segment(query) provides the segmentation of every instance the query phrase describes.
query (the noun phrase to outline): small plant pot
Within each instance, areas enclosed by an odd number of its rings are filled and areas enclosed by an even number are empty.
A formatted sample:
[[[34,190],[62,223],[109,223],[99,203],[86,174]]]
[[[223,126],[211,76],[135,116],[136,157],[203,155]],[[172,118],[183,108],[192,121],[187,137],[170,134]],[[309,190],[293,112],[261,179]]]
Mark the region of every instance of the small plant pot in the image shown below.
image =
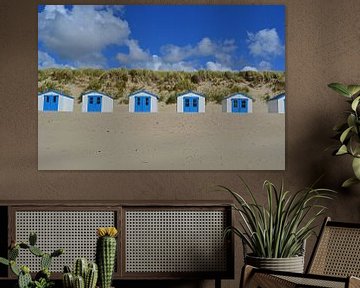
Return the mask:
[[[253,266],[259,268],[272,270],[277,271],[295,272],[299,273],[303,273],[304,271],[304,256],[298,256],[286,258],[269,258],[257,257],[249,255],[246,255],[245,260],[245,264]]]

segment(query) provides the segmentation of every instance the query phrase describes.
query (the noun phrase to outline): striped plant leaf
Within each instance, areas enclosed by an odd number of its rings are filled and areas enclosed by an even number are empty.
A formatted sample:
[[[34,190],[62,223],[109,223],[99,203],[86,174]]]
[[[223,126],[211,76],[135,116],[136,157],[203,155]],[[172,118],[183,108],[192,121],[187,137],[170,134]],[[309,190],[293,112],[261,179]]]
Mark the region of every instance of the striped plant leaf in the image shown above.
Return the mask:
[[[284,188],[283,181],[279,189],[274,184],[267,180],[263,182],[263,187],[266,192],[267,197],[267,201],[266,205],[259,204],[250,188],[241,177],[240,179],[245,188],[245,193],[241,194],[236,192],[231,189],[224,186],[218,186],[224,191],[228,192],[234,197],[235,201],[233,208],[240,216],[239,227],[229,227],[225,230],[224,237],[231,233],[241,238],[244,244],[248,246],[253,255],[258,257],[283,258],[295,256],[301,254],[303,250],[303,243],[313,234],[317,226],[314,224],[319,217],[323,215],[326,210],[325,206],[318,204],[319,201],[327,200],[332,198],[335,191],[328,189],[315,189],[313,185],[292,193]],[[250,199],[250,201],[245,200],[246,194]]]

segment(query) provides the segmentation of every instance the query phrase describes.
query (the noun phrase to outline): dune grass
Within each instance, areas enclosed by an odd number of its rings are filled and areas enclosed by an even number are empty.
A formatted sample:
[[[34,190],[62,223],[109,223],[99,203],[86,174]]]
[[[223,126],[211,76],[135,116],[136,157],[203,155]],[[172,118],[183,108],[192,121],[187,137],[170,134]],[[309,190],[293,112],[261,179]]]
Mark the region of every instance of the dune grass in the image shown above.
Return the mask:
[[[202,70],[194,72],[174,71],[159,71],[135,69],[112,69],[108,70],[98,69],[43,69],[38,71],[38,92],[42,92],[50,89],[55,89],[63,91],[76,97],[80,97],[80,93],[90,90],[96,90],[110,95],[120,103],[126,103],[126,96],[137,90],[143,89],[148,90],[160,96],[160,101],[170,104],[176,102],[176,95],[188,90],[192,90],[207,95],[207,101],[219,103],[228,95],[239,92],[249,94],[251,97],[253,90],[260,89],[265,90],[264,94],[271,95],[277,93],[285,89],[285,74],[281,72],[265,71],[261,72],[251,71],[242,71],[238,72],[226,71],[214,71]]]

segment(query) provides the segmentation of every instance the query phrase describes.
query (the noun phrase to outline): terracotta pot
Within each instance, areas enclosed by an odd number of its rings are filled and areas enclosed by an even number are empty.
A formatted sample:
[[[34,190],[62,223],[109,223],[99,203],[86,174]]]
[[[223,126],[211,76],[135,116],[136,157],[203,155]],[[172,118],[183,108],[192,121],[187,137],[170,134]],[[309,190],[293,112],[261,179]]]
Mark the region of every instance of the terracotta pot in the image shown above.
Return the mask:
[[[257,257],[249,255],[246,255],[245,259],[245,263],[252,266],[260,268],[272,270],[277,271],[282,271],[302,273],[304,272],[304,256],[298,256],[286,258],[269,258]]]

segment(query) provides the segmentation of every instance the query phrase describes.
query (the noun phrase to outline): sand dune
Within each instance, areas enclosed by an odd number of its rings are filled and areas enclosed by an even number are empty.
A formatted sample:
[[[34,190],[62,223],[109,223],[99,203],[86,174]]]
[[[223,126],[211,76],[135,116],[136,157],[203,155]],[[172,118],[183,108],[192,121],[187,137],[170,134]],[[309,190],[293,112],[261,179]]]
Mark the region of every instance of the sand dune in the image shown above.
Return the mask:
[[[128,105],[114,105],[114,113],[80,113],[80,105],[76,104],[74,113],[48,113],[38,112],[38,170],[281,170],[285,169],[285,115],[267,113],[265,104],[258,101],[254,103],[254,113],[245,115],[222,113],[220,105],[210,104],[206,105],[206,114],[177,114],[175,105],[168,105],[160,104],[159,113],[148,114],[128,113]]]

